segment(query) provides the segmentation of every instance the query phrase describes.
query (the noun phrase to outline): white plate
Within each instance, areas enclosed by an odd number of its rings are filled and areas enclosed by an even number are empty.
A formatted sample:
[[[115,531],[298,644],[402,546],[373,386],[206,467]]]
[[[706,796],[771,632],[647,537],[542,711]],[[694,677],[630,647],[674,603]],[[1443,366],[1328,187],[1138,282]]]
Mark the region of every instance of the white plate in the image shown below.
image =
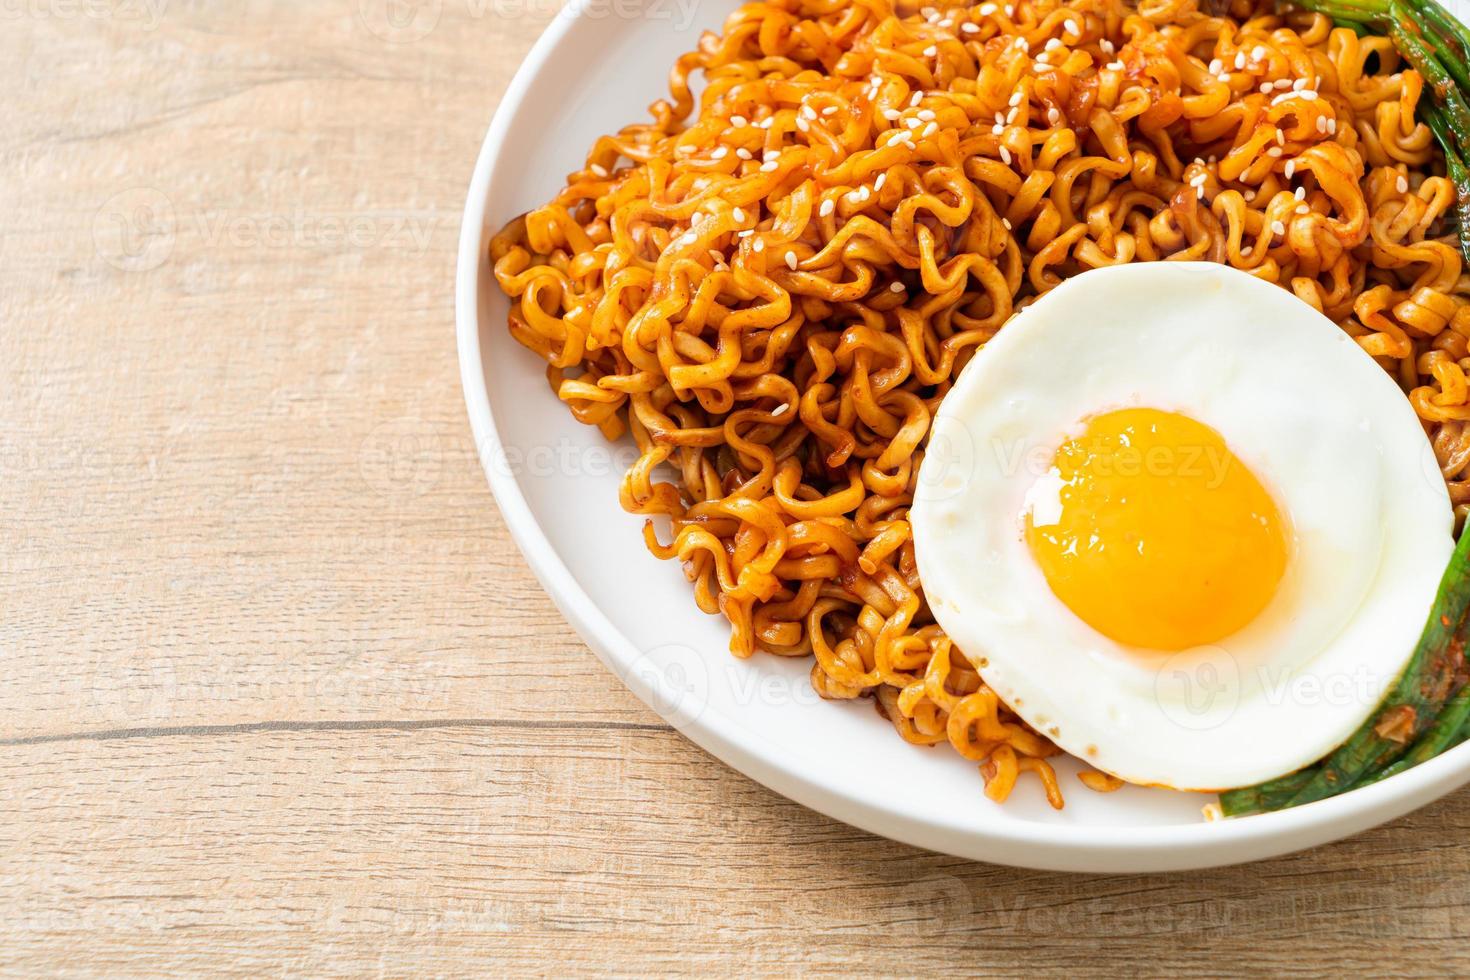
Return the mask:
[[[905,744],[868,702],[824,703],[810,690],[808,664],[762,655],[743,662],[728,655],[725,620],[700,613],[677,563],[657,561],[642,546],[641,520],[618,507],[618,476],[632,455],[629,446],[609,447],[594,429],[577,424],[549,390],[541,361],[512,340],[506,330],[507,301],[495,286],[484,259],[489,237],[513,216],[552,197],[598,136],[644,116],[645,106],[664,95],[668,68],[679,54],[694,47],[700,30],[716,28],[732,4],[686,0],[574,0],[551,25],[518,71],[489,129],[469,189],[458,260],[457,301],[458,348],[466,402],[482,463],[509,529],[545,588],[584,640],[621,682],[703,748],[761,783],[807,806],[875,833],[955,855],[1020,866],[1079,871],[1128,872],[1197,868],[1268,857],[1337,839],[1406,813],[1470,781],[1470,745],[1377,785],[1291,811],[1204,824],[1200,809],[1211,797],[1129,787],[1108,796],[1086,791],[1065,767],[1061,776],[1068,806],[1060,814],[1047,807],[1036,780],[1024,777],[1006,805],[987,800],[977,768],[944,747],[922,748]]]

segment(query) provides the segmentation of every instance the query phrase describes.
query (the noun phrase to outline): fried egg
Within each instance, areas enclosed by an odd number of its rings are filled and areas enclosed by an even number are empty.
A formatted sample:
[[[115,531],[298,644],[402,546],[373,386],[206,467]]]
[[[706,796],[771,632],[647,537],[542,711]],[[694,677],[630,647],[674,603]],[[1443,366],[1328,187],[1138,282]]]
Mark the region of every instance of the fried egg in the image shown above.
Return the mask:
[[[910,513],[920,579],[932,614],[998,695],[1025,721],[1067,751],[1131,783],[1217,791],[1296,771],[1332,751],[1368,718],[1400,675],[1421,633],[1453,545],[1451,503],[1421,423],[1390,376],[1334,323],[1288,291],[1222,265],[1157,262],[1096,269],[1064,282],[1015,316],[968,364],[936,414]]]

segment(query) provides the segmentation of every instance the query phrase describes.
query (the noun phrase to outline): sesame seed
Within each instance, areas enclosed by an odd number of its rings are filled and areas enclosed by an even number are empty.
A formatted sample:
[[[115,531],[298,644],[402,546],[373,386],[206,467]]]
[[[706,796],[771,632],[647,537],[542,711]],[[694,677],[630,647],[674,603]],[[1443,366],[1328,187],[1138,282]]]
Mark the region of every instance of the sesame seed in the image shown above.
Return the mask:
[[[909,104],[910,107],[917,107],[921,101],[923,96],[923,91],[915,91],[912,95]]]
[[[678,239],[679,244],[692,244],[697,241],[698,237],[692,230],[680,236],[679,241]]]
[[[786,413],[790,409],[790,405],[787,403],[782,403],[771,410],[769,414],[773,417],[778,417]]]
[[[779,156],[779,150],[771,149],[766,149],[763,154],[763,159],[767,162],[774,160]]]
[[[898,293],[903,292],[905,288],[901,282],[893,282],[889,288],[891,292]]]
[[[743,160],[751,160],[753,157],[752,152],[742,146],[735,151],[737,157]]]
[[[917,129],[924,123],[917,117],[907,119],[904,124],[909,130]]]
[[[1122,61],[1114,61],[1107,64],[1106,67],[1111,70],[1121,70],[1125,67]]]
[[[1231,73],[1227,72],[1224,72],[1219,75],[1219,81],[1228,83],[1232,77]]]
[[[719,146],[712,154],[712,159],[717,160],[723,159],[728,155],[729,151],[727,147]]]
[[[1011,95],[1008,101],[1008,105],[1013,107],[1017,106],[1021,103],[1023,96],[1022,92],[1018,91]]]
[[[1273,91],[1274,87],[1272,83],[1266,82],[1261,85],[1259,90],[1263,94],[1268,94]]]
[[[754,234],[754,229],[746,229],[736,233],[736,237],[743,239],[748,237]]]
[[[768,130],[771,128],[775,120],[775,116],[771,116],[764,119],[758,124],[760,128]]]
[[[938,130],[937,122],[930,122],[925,127],[921,135],[924,138],[932,137]]]
[[[795,251],[788,251],[785,255],[785,262],[789,269],[794,270],[797,268],[798,260]]]
[[[1316,120],[1316,127],[1319,133],[1325,134],[1327,131],[1327,121],[1326,117],[1318,116]]]
[[[1310,207],[1303,202],[1297,206],[1296,213],[1304,215],[1310,213]]]
[[[822,202],[819,208],[819,216],[824,217],[831,216],[835,210],[835,200],[827,199]]]
[[[881,189],[886,180],[886,172],[879,174],[874,183],[873,187],[875,192]]]
[[[894,121],[900,118],[901,114],[898,110],[890,108],[882,110],[882,114],[885,119],[889,121]]]
[[[796,121],[796,126],[799,131],[805,132],[809,131],[810,126],[807,120],[803,117],[798,117]]]
[[[1006,124],[1013,124],[1019,112],[1019,107],[1008,110],[1005,120]]]
[[[606,168],[599,164],[592,164],[589,169],[595,175],[599,177],[606,177],[609,175]]]
[[[800,113],[810,119],[815,120],[817,117],[817,111],[809,105],[803,105]]]
[[[1014,4],[1005,4],[1003,7],[1003,11],[1007,17],[1014,17]]]
[[[1043,51],[1035,59],[1038,64],[1048,64],[1050,56],[1048,52]]]
[[[723,261],[723,255],[718,250],[710,249],[708,253],[712,260],[717,265]]]
[[[1004,123],[996,123],[992,128],[992,135],[1001,135],[1004,131],[1005,127]]]
[[[1279,129],[1276,129],[1274,139],[1279,146],[1285,146],[1285,136],[1283,131]]]
[[[1196,187],[1197,197],[1202,200],[1206,194],[1205,188],[1202,184]]]
[[[743,209],[739,207],[735,207],[732,211],[732,216],[737,223],[744,223],[746,219],[746,214]]]
[[[1251,60],[1257,62],[1263,60],[1268,54],[1267,49],[1263,46],[1258,45],[1251,51]]]
[[[1246,257],[1250,255],[1252,251],[1252,246],[1246,245],[1240,248],[1240,254],[1242,257]]]
[[[1270,157],[1276,158],[1281,156],[1282,152],[1281,148],[1278,146],[1271,146],[1266,151],[1266,155]]]
[[[1026,38],[1022,37],[1016,37],[1014,45],[1015,47],[1023,52],[1029,52],[1030,45]]]
[[[1064,32],[1071,34],[1076,37],[1081,37],[1082,30],[1075,20],[1069,19],[1064,22]]]
[[[1057,38],[1049,38],[1044,46],[1044,50],[1049,52],[1057,49],[1063,46],[1061,40]]]
[[[1013,227],[1010,221],[1006,218],[1002,217],[1001,221],[1003,226],[1008,230],[1012,230]]]
[[[1408,182],[1404,176],[1400,175],[1397,179],[1396,186],[1398,193],[1402,194],[1408,192]]]
[[[1210,62],[1207,70],[1211,74],[1218,75],[1223,69],[1223,63],[1219,58],[1215,58]]]
[[[1007,147],[1001,146],[999,149],[999,154],[1003,163],[1010,165],[1012,161],[1011,155]]]
[[[935,57],[938,53],[938,49],[936,45],[932,45],[923,50],[926,57]]]
[[[1291,83],[1291,89],[1299,91],[1309,86],[1309,80],[1305,78],[1300,78]]]
[[[744,116],[738,115],[732,115],[730,118],[731,125],[738,128],[744,127],[748,125],[748,121]]]
[[[980,27],[976,24],[967,22],[961,25],[961,31],[968,34],[978,33],[980,31]]]
[[[752,248],[754,252],[758,253],[763,251],[765,246],[764,238],[755,238]]]
[[[994,3],[985,3],[980,6],[979,10],[980,16],[993,16],[998,10],[998,6]]]
[[[1106,54],[1111,55],[1115,53],[1115,47],[1112,41],[1108,39],[1101,39],[1099,42],[1099,49]]]
[[[1275,220],[1271,224],[1270,228],[1273,234],[1277,236],[1285,236],[1285,227],[1283,222],[1279,220]]]
[[[1284,175],[1287,180],[1291,179],[1294,173],[1295,167],[1295,160],[1289,160],[1285,163],[1284,170]]]
[[[1294,193],[1295,198],[1299,201],[1304,200],[1306,192],[1304,187],[1297,187]]]
[[[1053,107],[1049,107],[1047,113],[1047,117],[1050,125],[1055,126],[1060,122],[1061,118],[1060,113]]]
[[[1280,79],[1274,82],[1274,88],[1278,90],[1287,90],[1292,89],[1294,84],[1292,80],[1288,79]]]
[[[1243,70],[1246,64],[1246,58],[1244,52],[1238,52],[1234,61],[1234,68],[1237,70]]]
[[[869,200],[871,196],[871,192],[869,188],[865,186],[861,186],[858,190],[857,194],[860,201],[865,201]]]
[[[773,172],[777,170],[779,165],[778,161],[771,160],[762,164],[760,168],[759,168],[761,172]]]
[[[936,115],[934,111],[929,109],[922,109],[917,114],[917,118],[926,121],[932,121],[936,119]]]
[[[1335,118],[1329,118],[1327,121],[1327,132],[1330,134],[1335,134],[1337,127],[1337,122]]]
[[[828,106],[821,110],[821,115],[825,117],[835,114],[838,110],[838,106]]]

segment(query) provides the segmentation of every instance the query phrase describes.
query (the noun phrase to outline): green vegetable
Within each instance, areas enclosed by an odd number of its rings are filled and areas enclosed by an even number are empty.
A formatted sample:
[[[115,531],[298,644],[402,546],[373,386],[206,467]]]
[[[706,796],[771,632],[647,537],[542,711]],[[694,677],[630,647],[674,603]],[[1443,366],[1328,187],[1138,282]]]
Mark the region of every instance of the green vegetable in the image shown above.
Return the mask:
[[[1470,262],[1470,171],[1460,157],[1447,148],[1445,154],[1447,173],[1456,190],[1456,209],[1459,243],[1463,253]],[[1442,146],[1449,147],[1453,145],[1445,118],[1435,106],[1422,114]]]
[[[1466,723],[1470,718],[1470,684],[1467,684],[1447,703],[1436,721],[1402,758],[1377,773],[1363,779],[1358,785],[1367,785],[1395,775],[1438,755],[1463,741],[1470,733],[1466,731]]]
[[[1458,235],[1462,252],[1470,263],[1470,172],[1465,162],[1470,153],[1470,103],[1465,94],[1470,91],[1470,31],[1434,0],[1299,0],[1297,6],[1332,17],[1340,24],[1361,33],[1368,32],[1389,35],[1401,56],[1425,78],[1433,104],[1421,107],[1420,114],[1433,132],[1445,156],[1447,174],[1456,188]]]
[[[1341,793],[1392,765],[1411,752],[1414,740],[1429,731],[1425,759],[1442,750],[1464,727],[1465,717],[1445,721],[1448,732],[1438,730],[1441,711],[1459,679],[1463,681],[1466,614],[1470,607],[1470,532],[1461,536],[1443,576],[1426,627],[1400,679],[1378,710],[1351,738],[1321,762],[1302,771],[1254,786],[1221,793],[1223,813],[1231,816],[1295,806]],[[1463,706],[1455,709],[1470,712],[1470,695]]]

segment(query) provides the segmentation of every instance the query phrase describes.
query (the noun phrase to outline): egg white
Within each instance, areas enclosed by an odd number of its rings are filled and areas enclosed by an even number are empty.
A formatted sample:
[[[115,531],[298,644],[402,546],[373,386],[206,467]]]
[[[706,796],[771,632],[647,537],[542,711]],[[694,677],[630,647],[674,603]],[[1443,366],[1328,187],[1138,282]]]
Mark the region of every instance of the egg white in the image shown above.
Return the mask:
[[[1203,791],[1247,785],[1309,765],[1339,745],[1370,715],[1399,676],[1419,637],[1453,545],[1450,501],[1425,433],[1402,391],[1344,331],[1287,291],[1228,267],[1207,263],[1142,263],[1094,270],[1064,282],[1014,318],[968,364],[937,413],[910,514],[921,582],[935,618],[999,695],[1026,721],[1070,753],[1131,782]],[[1024,542],[1024,514],[1047,503],[1047,472],[1056,449],[1099,413],[1128,406],[1179,412],[1215,429],[1275,498],[1294,532],[1286,572],[1276,596],[1254,622],[1217,644],[1171,655],[1125,647],[1093,630],[1055,597]]]

